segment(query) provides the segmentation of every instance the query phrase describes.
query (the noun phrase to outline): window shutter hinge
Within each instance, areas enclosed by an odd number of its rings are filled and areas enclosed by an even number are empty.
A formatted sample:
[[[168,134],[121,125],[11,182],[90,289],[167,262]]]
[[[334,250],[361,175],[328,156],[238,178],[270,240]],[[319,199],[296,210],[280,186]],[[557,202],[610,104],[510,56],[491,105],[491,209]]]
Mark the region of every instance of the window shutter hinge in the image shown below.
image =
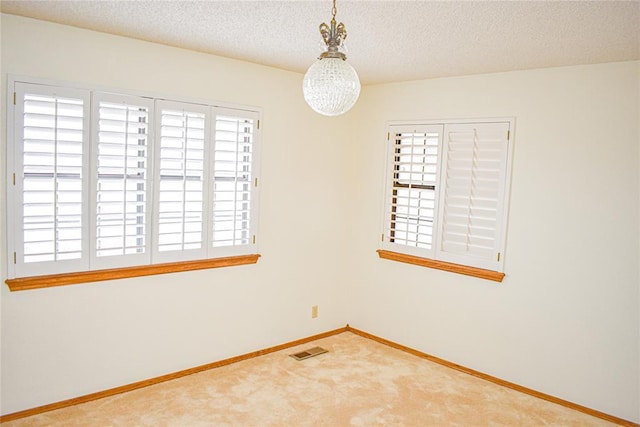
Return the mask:
[[[387,140],[391,139],[390,138],[390,132],[388,132],[387,135]]]
[[[257,243],[256,242],[256,235],[253,235],[253,244]]]
[[[16,93],[14,90],[13,95],[13,105],[16,105]]]
[[[16,175],[14,172],[12,175],[12,180],[14,187],[16,184]]]
[[[384,241],[384,233],[382,233],[381,236],[381,241],[385,242]]]
[[[260,129],[260,120],[257,120],[257,129]]]
[[[507,133],[507,139],[509,142],[510,138],[510,130],[508,130]]]
[[[13,253],[13,263],[16,264],[17,264],[17,255],[15,251]]]
[[[258,187],[258,179],[256,176],[255,181],[255,187]]]
[[[498,253],[497,256],[497,261],[499,262],[500,261],[501,253]]]

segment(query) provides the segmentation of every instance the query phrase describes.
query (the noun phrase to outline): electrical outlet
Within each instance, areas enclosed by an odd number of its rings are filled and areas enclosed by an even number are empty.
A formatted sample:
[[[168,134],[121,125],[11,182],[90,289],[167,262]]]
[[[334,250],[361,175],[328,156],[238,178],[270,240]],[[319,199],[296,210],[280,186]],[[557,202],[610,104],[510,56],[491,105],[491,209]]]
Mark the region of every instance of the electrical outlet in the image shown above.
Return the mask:
[[[311,315],[312,318],[317,318],[318,316],[318,307],[319,306],[316,305],[312,306]]]

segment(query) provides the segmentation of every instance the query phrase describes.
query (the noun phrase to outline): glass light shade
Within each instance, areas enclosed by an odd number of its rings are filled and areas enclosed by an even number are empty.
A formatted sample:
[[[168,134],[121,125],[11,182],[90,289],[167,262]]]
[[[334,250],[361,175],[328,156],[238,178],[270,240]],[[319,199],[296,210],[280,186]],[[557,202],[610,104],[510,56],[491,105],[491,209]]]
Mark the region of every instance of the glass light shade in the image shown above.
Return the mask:
[[[324,58],[318,60],[309,68],[304,77],[303,84],[303,92],[305,100],[315,112],[328,116],[335,116],[340,115],[350,110],[358,99],[361,87],[357,73],[351,65],[341,58]]]

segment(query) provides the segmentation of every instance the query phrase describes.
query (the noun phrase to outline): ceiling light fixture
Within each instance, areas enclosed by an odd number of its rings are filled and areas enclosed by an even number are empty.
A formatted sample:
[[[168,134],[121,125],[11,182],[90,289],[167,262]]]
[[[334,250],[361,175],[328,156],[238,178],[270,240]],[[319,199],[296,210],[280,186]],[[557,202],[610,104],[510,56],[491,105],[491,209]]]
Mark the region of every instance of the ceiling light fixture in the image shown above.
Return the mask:
[[[329,26],[323,22],[319,27],[323,40],[327,47],[326,51],[321,53],[317,61],[308,68],[303,80],[303,92],[305,100],[315,112],[328,116],[335,116],[343,114],[352,108],[358,98],[361,87],[358,76],[354,68],[346,62],[346,56],[343,51],[344,47],[342,42],[347,38],[347,33],[343,23],[336,24],[336,0],[333,0],[332,19]]]

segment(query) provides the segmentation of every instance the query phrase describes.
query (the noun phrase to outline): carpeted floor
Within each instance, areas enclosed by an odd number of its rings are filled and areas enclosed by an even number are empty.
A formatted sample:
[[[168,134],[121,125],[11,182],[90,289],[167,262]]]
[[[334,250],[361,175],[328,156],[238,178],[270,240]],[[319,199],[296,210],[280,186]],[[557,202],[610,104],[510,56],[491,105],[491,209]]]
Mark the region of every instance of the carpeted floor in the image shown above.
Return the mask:
[[[3,427],[41,426],[341,426],[362,426],[385,425],[408,426],[610,426],[614,424],[491,383],[428,361],[351,333],[346,332],[307,344],[115,396],[2,424]],[[330,352],[302,361],[297,361],[287,355],[307,349],[317,344]]]

